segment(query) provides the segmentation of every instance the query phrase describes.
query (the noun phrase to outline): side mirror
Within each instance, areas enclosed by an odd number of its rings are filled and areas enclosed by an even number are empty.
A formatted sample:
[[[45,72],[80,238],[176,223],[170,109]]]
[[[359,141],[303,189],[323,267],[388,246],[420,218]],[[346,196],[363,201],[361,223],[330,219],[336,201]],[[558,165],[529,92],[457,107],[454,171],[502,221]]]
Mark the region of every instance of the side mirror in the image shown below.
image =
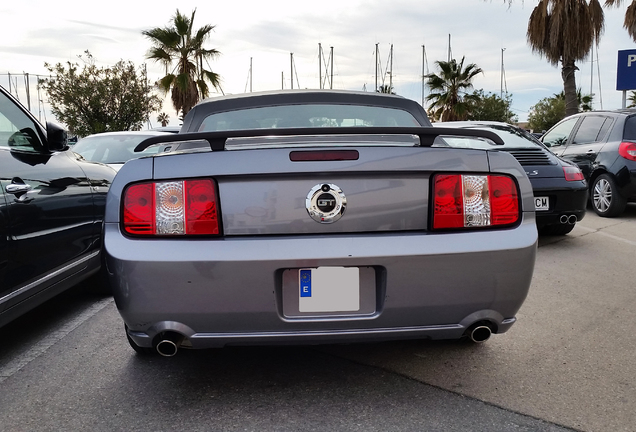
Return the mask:
[[[55,123],[51,122],[46,122],[47,142],[47,149],[50,151],[60,151],[64,150],[68,148],[67,143],[67,131],[59,125]]]

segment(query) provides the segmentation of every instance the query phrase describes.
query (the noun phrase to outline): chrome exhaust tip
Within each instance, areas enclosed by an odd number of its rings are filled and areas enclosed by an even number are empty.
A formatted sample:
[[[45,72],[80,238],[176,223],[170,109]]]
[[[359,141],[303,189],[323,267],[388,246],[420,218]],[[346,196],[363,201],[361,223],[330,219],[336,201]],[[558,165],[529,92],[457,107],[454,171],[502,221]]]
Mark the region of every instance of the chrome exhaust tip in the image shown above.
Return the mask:
[[[568,223],[572,225],[574,225],[576,224],[578,220],[576,216],[577,215],[570,215],[568,218]]]
[[[568,222],[568,215],[562,215],[559,220],[560,220],[561,225],[562,224],[567,224]]]
[[[167,357],[171,357],[177,354],[179,347],[185,338],[181,335],[177,333],[171,332],[166,332],[161,334],[157,343],[155,347],[156,351],[162,356]]]
[[[472,341],[476,343],[482,343],[486,341],[491,337],[492,331],[490,327],[485,325],[479,325],[474,328],[470,331],[469,336]]]

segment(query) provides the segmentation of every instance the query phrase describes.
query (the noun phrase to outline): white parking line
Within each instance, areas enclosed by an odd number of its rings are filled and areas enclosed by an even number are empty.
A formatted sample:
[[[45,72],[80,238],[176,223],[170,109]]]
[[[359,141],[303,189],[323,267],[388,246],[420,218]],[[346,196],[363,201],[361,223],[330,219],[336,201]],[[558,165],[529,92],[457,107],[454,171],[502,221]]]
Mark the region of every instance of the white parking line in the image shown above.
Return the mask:
[[[7,379],[48,350],[52,346],[63,338],[75,329],[114,301],[112,297],[109,297],[97,302],[77,316],[62,324],[59,329],[48,334],[37,343],[28,351],[23,354],[18,356],[7,364],[0,368],[0,383]]]

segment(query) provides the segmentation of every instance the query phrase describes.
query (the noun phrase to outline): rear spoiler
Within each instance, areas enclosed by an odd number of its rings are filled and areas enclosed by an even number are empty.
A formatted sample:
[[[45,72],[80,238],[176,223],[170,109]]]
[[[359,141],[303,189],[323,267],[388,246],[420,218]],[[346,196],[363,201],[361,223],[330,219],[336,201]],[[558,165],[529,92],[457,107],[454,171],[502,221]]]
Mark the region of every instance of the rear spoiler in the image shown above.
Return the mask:
[[[315,128],[284,128],[222,131],[209,132],[183,133],[147,138],[135,147],[134,152],[140,152],[155,144],[206,140],[209,144],[212,151],[224,151],[227,138],[269,137],[284,136],[312,136],[335,135],[408,135],[418,136],[422,147],[429,147],[433,145],[435,138],[441,135],[448,136],[486,138],[498,145],[504,145],[503,140],[494,132],[483,130],[434,127],[323,127]]]

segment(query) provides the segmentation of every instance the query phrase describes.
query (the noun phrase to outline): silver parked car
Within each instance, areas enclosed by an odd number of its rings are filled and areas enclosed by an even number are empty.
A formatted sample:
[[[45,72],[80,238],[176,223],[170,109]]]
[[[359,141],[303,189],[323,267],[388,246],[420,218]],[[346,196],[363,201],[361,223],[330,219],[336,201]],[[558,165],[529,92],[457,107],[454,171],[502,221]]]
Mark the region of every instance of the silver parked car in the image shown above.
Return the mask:
[[[105,222],[105,252],[114,295],[130,344],[139,353],[174,355],[179,348],[202,348],[247,344],[327,343],[411,338],[487,340],[491,333],[505,333],[513,324],[531,283],[537,244],[533,190],[519,162],[507,152],[431,147],[438,135],[482,136],[502,145],[501,138],[489,131],[433,128],[418,103],[398,96],[371,93],[315,90],[277,92],[224,97],[201,102],[187,114],[181,134],[145,140],[136,150],[173,142],[204,142],[206,149],[162,153],[129,161],[119,172],[109,192]]]

